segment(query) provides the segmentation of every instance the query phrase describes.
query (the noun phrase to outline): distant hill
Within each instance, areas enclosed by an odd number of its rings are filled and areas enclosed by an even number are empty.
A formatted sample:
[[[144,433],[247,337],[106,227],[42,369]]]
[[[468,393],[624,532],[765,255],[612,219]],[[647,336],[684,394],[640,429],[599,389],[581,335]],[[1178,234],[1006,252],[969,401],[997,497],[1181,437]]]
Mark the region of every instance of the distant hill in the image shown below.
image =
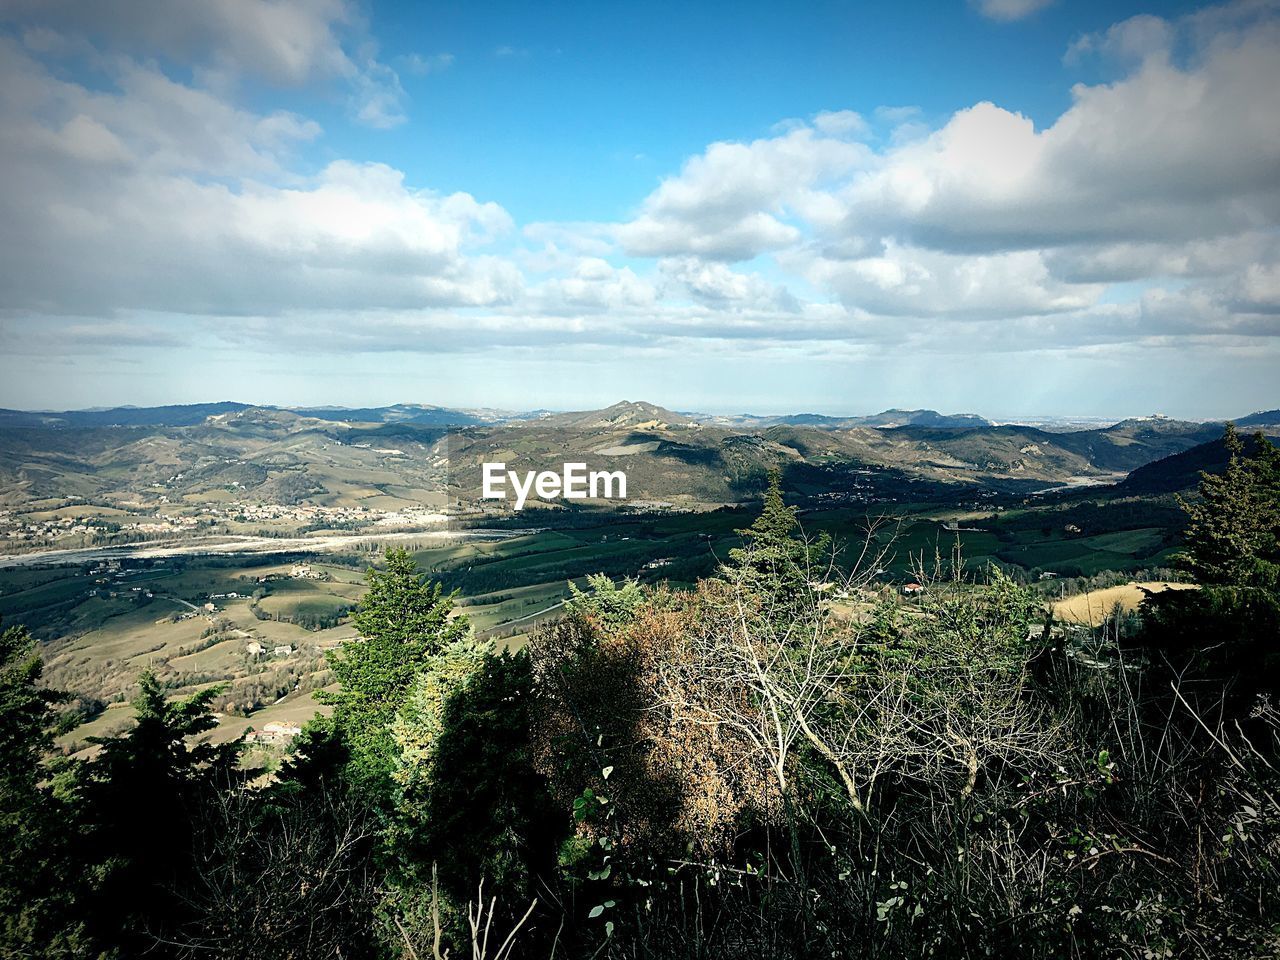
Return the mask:
[[[942,428],[965,428],[991,426],[991,421],[975,414],[942,414],[933,410],[911,410],[891,409],[872,416],[856,418],[861,425],[883,428],[911,426]]]
[[[1280,425],[1280,409],[1267,411],[1257,412],[1245,417],[1240,418],[1234,421],[1239,428]]]
[[[75,428],[122,426],[194,426],[212,417],[251,410],[281,410],[304,417],[335,422],[381,423],[410,422],[434,425],[466,425],[493,422],[502,417],[488,412],[473,412],[420,404],[401,404],[371,408],[317,407],[311,408],[281,408],[264,405],[260,406],[228,401],[215,403],[145,407],[130,406],[106,409],[52,412],[0,410],[0,427]]]
[[[1201,472],[1218,473],[1226,467],[1228,456],[1220,435],[1214,439],[1173,455],[1144,465],[1132,471],[1126,479],[1115,486],[1115,492],[1122,495],[1163,494],[1193,490],[1199,482]],[[1253,453],[1258,445],[1253,435],[1244,438],[1246,452]]]
[[[598,429],[627,427],[636,429],[693,426],[696,422],[689,417],[644,401],[622,401],[601,410],[559,413],[539,413],[525,423],[561,429]]]
[[[1104,428],[1057,432],[1024,425],[995,425],[971,414],[945,415],[926,410],[888,411],[866,418],[832,418],[812,413],[770,418],[697,418],[643,401],[624,401],[600,410],[516,415],[411,404],[364,408],[278,408],[229,403],[57,413],[0,411],[0,505],[17,505],[51,497],[247,497],[267,502],[374,505],[439,502],[447,488],[453,496],[474,497],[484,461],[501,461],[527,468],[554,469],[571,460],[628,472],[633,498],[692,505],[738,502],[755,496],[769,468],[781,468],[792,489],[838,504],[867,496],[920,499],[927,484],[949,498],[971,498],[981,490],[1021,493],[1119,481],[1132,472],[1128,489],[1162,491],[1193,486],[1198,470],[1215,465],[1212,452],[1192,450],[1220,437],[1222,426],[1151,417],[1128,420]],[[1188,451],[1187,460],[1163,461]]]
[[[100,410],[89,410],[54,412],[32,412],[0,409],[0,427],[48,427],[167,426],[188,426],[200,423],[211,416],[248,409],[250,405],[229,401],[214,403],[149,407],[136,407],[130,406]]]
[[[478,424],[495,421],[494,415],[486,416],[466,411],[435,406],[415,404],[397,404],[385,407],[363,408],[322,407],[314,408],[286,408],[301,416],[336,422],[389,423],[407,422],[441,426]]]
[[[893,428],[904,426],[915,426],[959,429],[992,425],[991,421],[975,414],[942,414],[933,410],[912,410],[890,409],[874,415],[842,417],[808,413],[766,416],[747,414],[721,416],[690,413],[689,417],[701,423],[720,426],[737,427],[807,426],[822,429],[850,429],[858,427]]]

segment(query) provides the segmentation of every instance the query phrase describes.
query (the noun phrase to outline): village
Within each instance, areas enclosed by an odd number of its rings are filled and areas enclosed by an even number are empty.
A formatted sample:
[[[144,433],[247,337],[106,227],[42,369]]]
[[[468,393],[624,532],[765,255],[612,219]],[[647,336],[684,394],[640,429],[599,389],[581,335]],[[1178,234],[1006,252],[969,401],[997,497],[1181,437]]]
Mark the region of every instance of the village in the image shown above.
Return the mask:
[[[415,507],[389,510],[360,506],[328,506],[247,501],[186,503],[173,503],[163,494],[153,503],[129,501],[91,503],[74,496],[36,502],[26,509],[0,508],[0,554],[19,554],[41,549],[110,546],[175,539],[197,535],[227,535],[285,536],[320,530],[356,530],[370,528],[392,531],[428,527],[448,521],[450,516],[435,509]]]

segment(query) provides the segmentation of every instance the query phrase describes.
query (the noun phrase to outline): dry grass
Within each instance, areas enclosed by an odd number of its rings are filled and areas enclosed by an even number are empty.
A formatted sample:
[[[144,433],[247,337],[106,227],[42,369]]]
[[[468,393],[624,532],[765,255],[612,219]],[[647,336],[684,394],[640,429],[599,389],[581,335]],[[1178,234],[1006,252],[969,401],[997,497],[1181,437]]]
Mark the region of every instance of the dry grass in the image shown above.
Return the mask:
[[[1131,583],[1081,594],[1053,604],[1054,617],[1061,621],[1096,626],[1100,625],[1118,604],[1127,612],[1135,610],[1145,596],[1143,590],[1158,592],[1168,589],[1198,589],[1197,584],[1171,583],[1149,581]]]

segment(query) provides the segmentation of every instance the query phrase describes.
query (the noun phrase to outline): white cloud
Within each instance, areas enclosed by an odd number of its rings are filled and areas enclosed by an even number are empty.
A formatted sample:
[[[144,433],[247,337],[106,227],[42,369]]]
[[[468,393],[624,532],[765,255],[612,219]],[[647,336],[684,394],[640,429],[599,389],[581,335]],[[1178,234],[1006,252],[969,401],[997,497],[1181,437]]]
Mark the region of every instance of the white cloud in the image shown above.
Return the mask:
[[[521,308],[528,311],[556,314],[575,314],[641,307],[652,307],[658,298],[651,282],[641,278],[629,267],[617,268],[604,259],[592,257],[578,258],[566,271],[567,275],[551,278],[530,291],[530,295]]]
[[[299,175],[288,162],[291,147],[319,134],[318,126],[291,114],[256,115],[127,60],[118,72],[119,92],[94,91],[51,77],[11,42],[0,41],[0,150],[7,174],[0,182],[0,282],[7,308],[45,313],[162,310],[191,314],[281,310],[300,307],[469,305],[508,302],[520,293],[523,278],[511,262],[474,254],[474,248],[513,229],[503,208],[462,194],[444,195],[408,188],[401,173],[382,164],[333,161],[315,175]]]
[[[1102,293],[1102,286],[1063,283],[1051,276],[1039,251],[1024,251],[979,255],[959,255],[886,242],[882,255],[848,260],[798,253],[794,261],[814,284],[833,290],[848,308],[882,316],[929,318],[958,316],[982,319],[999,319],[1078,310],[1092,305]]]
[[[702,304],[714,307],[768,311],[795,312],[800,308],[798,302],[783,286],[771,283],[759,275],[735,271],[722,262],[700,260],[695,257],[665,258],[659,262],[659,269],[677,294],[683,294]]]
[[[975,104],[930,127],[916,107],[824,111],[806,122],[786,121],[755,141],[713,143],[659,183],[626,223],[533,222],[518,230],[500,205],[419,188],[390,165],[302,155],[323,133],[304,115],[238,106],[235,87],[207,82],[220,69],[288,84],[340,80],[363,123],[393,126],[403,115],[399,76],[348,39],[362,28],[343,2],[277,1],[312,26],[283,49],[216,28],[216,16],[257,0],[226,0],[198,12],[179,2],[167,25],[144,24],[134,38],[90,12],[72,36],[68,3],[54,0],[45,26],[29,26],[22,43],[0,37],[0,332],[7,349],[96,351],[104,345],[211,341],[235,349],[287,344],[290,352],[549,350],[570,344],[687,355],[692,344],[866,355],[905,344],[919,353],[1090,349],[1095,345],[1236,342],[1280,333],[1280,132],[1271,98],[1280,81],[1280,35],[1273,18],[1199,14],[1189,21],[1132,20],[1076,45],[1125,71],[1108,83],[1074,88],[1070,109],[1047,127],[992,103]],[[164,57],[187,56],[194,44],[207,69],[190,80],[165,73]],[[64,56],[92,57],[91,79],[75,82],[48,66]],[[406,73],[445,69],[445,58],[396,59]]]
[[[809,209],[816,203],[815,189],[835,175],[846,173],[868,158],[870,151],[863,145],[820,134],[803,125],[780,136],[748,143],[717,143],[687,162],[678,175],[667,179],[645,200],[638,218],[617,228],[617,239],[629,253],[642,256],[692,255],[725,260],[746,260],[761,252],[793,245],[801,238],[801,231],[786,220],[793,211]],[[848,126],[848,117],[838,123]]]
[[[982,15],[994,20],[1007,22],[1023,19],[1051,5],[1055,0],[974,0],[975,4]]]
[[[85,3],[78,0],[8,0],[0,9],[0,19],[21,24],[32,48],[48,54],[83,49],[88,43],[108,53],[151,59],[157,56],[193,69],[209,89],[234,85],[241,76],[252,76],[285,88],[336,81],[348,87],[352,115],[360,122],[382,129],[404,121],[404,94],[395,71],[379,61],[358,9],[353,0],[130,0],[126,3]]]
[[[442,72],[452,66],[456,58],[452,53],[441,53],[429,55],[423,55],[414,53],[401,58],[397,62],[402,63],[405,69],[409,72],[419,76]]]
[[[1098,55],[1122,61],[1142,61],[1152,57],[1166,57],[1171,53],[1175,38],[1174,26],[1163,18],[1143,13],[1113,25],[1104,32],[1083,35],[1072,42],[1064,56],[1064,61],[1070,64],[1078,62],[1090,55]]]

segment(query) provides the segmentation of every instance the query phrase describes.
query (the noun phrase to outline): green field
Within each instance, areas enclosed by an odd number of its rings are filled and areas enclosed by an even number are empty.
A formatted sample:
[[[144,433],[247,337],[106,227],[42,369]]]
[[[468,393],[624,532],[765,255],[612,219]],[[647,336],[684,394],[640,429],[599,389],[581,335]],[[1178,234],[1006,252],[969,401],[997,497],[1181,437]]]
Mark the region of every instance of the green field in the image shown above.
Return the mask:
[[[314,690],[331,682],[323,653],[355,633],[349,618],[364,589],[365,556],[188,557],[124,562],[117,571],[86,567],[14,568],[0,570],[0,613],[7,622],[26,623],[44,642],[49,684],[84,696],[98,714],[63,741],[71,747],[128,719],[127,701],[142,670],[152,669],[175,695],[221,683],[219,738],[282,716],[311,715]],[[715,572],[755,516],[751,510],[725,509],[692,513],[621,514],[604,512],[529,511],[521,520],[550,526],[532,533],[514,532],[508,539],[459,541],[415,552],[422,569],[459,595],[459,610],[478,633],[516,644],[543,619],[556,616],[573,583],[597,573],[681,587]],[[1161,506],[1080,502],[991,513],[928,504],[900,510],[879,528],[873,549],[887,582],[901,582],[938,557],[948,561],[958,545],[969,571],[994,562],[1010,569],[1070,576],[1153,568],[1165,562],[1175,545],[1170,512]],[[839,564],[849,566],[861,554],[869,516],[864,508],[835,507],[804,510],[800,518],[808,538],[828,535]],[[292,576],[298,560],[310,564],[310,577]]]

